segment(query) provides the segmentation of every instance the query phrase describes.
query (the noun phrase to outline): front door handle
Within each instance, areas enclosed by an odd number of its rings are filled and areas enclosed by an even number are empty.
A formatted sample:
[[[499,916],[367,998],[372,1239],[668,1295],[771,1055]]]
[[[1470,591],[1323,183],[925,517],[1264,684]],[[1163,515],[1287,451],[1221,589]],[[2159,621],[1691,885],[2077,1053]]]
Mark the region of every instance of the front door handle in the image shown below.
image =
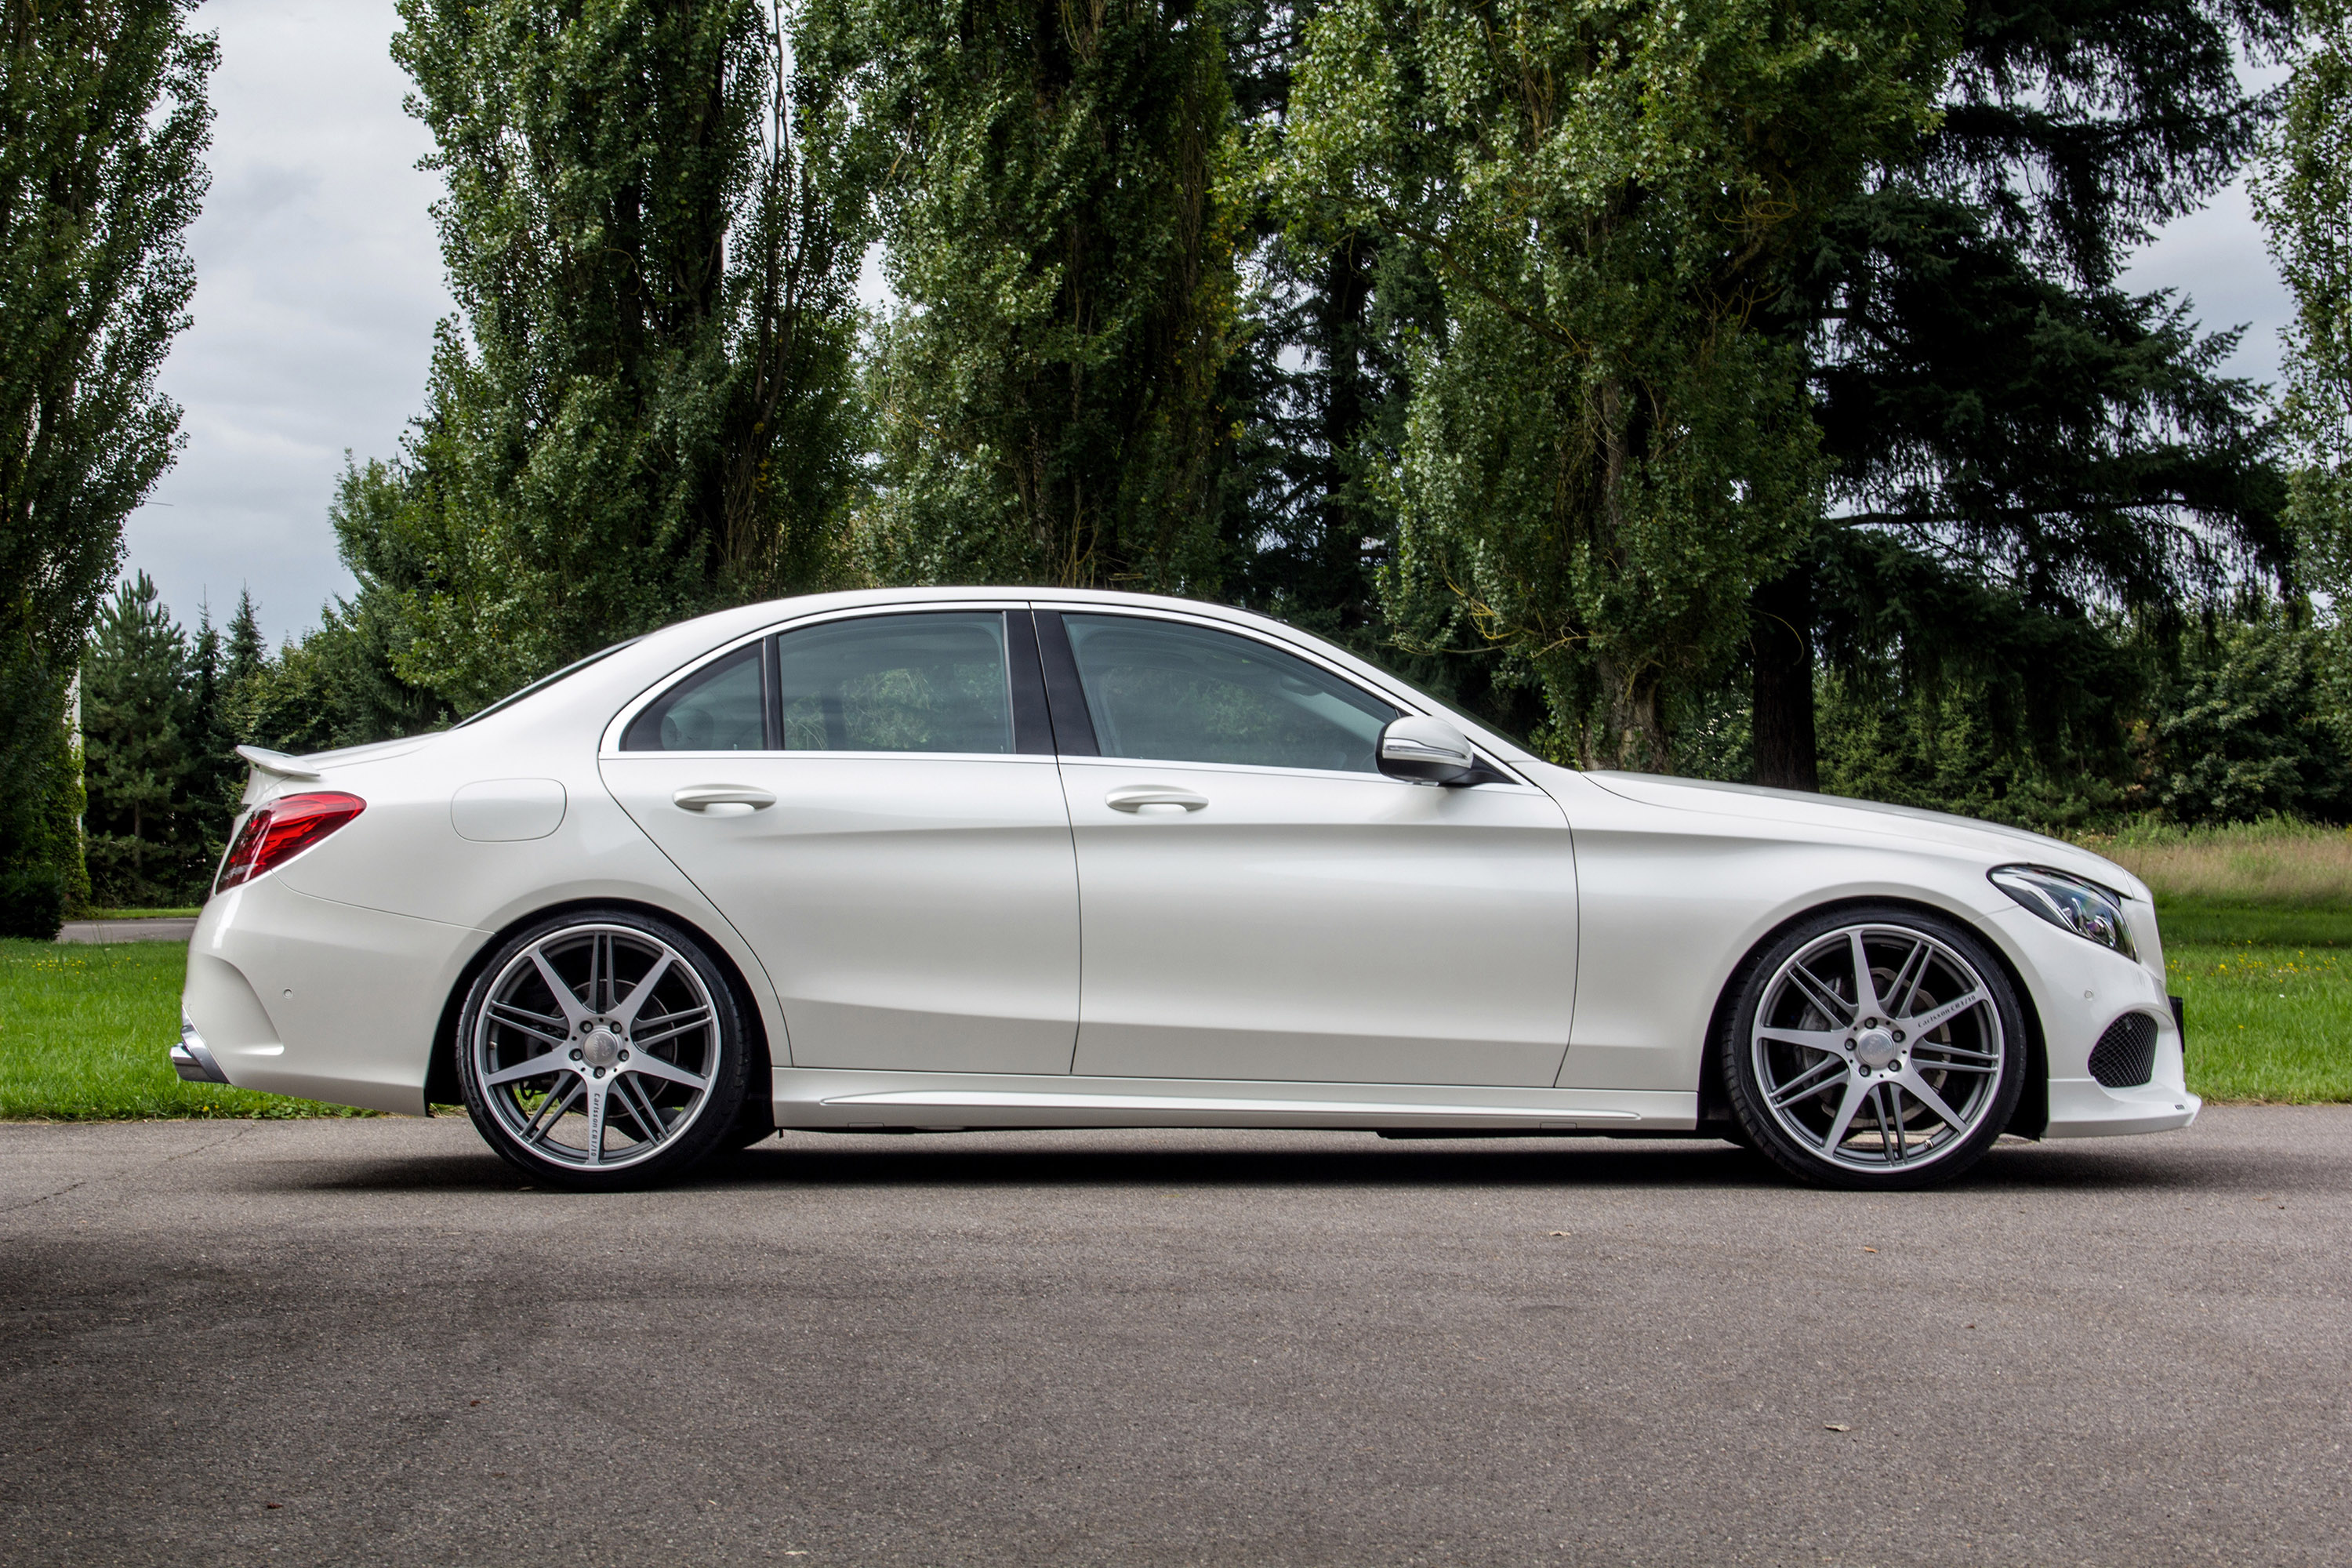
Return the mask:
[[[739,784],[716,784],[690,786],[677,790],[673,795],[673,803],[682,810],[706,814],[715,807],[740,806],[755,811],[772,806],[776,799],[773,794],[757,787]],[[723,810],[718,815],[734,815]]]
[[[1139,814],[1144,807],[1153,805],[1176,805],[1191,813],[1205,808],[1209,802],[1205,796],[1178,787],[1152,784],[1134,784],[1115,788],[1105,795],[1105,804],[1112,809]]]

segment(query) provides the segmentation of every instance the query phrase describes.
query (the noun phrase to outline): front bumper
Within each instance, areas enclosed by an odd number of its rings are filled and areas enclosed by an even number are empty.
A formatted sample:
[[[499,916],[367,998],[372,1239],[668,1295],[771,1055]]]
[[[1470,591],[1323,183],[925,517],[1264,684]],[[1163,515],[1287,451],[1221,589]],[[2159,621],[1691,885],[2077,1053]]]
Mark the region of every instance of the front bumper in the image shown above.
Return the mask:
[[[2090,1079],[2053,1079],[2049,1086],[2051,1119],[2043,1137],[2053,1140],[2125,1135],[2183,1129],[2192,1124],[2201,1108],[2201,1099],[2179,1086],[2159,1081],[2142,1086],[2111,1089]]]
[[[2147,961],[2126,957],[2056,928],[2023,910],[1991,911],[2038,1008],[2047,1052],[2048,1121],[2040,1135],[2052,1140],[2137,1134],[2184,1128],[2194,1122],[2202,1102],[2187,1089],[2181,1015],[2164,983],[2152,920],[2134,926]],[[2154,1048],[2147,1079],[2137,1084],[2105,1085],[2094,1075],[2090,1058],[2096,1044],[2108,1028],[2127,1014],[2144,1015],[2155,1028]]]

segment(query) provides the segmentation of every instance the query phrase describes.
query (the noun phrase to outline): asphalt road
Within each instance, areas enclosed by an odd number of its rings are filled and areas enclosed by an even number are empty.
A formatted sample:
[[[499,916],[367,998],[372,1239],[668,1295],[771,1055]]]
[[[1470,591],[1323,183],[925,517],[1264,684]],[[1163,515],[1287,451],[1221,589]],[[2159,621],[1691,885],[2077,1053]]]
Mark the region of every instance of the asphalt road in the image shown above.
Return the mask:
[[[1080,1133],[780,1139],[684,1188],[604,1200],[520,1188],[461,1121],[0,1127],[0,1561],[59,1563],[2308,1563],[2352,1560],[2352,1109],[2211,1110],[2192,1131],[2090,1144],[2002,1147],[1960,1190],[1878,1198],[1796,1189],[1723,1144],[1596,1142],[1387,1142],[1348,1133]]]

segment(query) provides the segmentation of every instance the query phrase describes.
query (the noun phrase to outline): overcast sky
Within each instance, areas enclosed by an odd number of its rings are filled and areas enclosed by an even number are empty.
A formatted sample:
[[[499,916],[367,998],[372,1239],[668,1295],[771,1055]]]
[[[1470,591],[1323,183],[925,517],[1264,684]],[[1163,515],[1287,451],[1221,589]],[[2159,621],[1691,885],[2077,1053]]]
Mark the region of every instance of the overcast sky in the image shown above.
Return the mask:
[[[450,310],[428,213],[438,182],[415,168],[430,139],[400,108],[407,82],[387,56],[396,22],[391,0],[205,0],[198,22],[220,33],[211,195],[189,237],[199,277],[193,329],[180,339],[163,373],[163,389],[184,407],[185,451],[128,528],[128,567],[151,573],[174,613],[192,625],[203,598],[224,621],[248,585],[272,642],[316,624],[320,604],[353,586],[337,558],[326,510],[347,449],[360,458],[392,455],[421,402],[434,322]],[[2209,326],[2252,324],[2232,369],[2263,381],[2274,378],[2287,301],[2237,186],[2204,212],[2175,224],[2130,271],[2133,287],[2183,289]]]

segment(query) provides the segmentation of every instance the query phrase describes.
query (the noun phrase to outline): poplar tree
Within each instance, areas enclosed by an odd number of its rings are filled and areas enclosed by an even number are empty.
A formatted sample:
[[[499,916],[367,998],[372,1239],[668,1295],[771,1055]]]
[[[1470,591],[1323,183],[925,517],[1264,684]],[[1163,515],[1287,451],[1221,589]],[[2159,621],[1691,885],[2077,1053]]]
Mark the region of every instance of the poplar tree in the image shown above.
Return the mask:
[[[393,53],[417,86],[408,106],[431,130],[446,194],[434,210],[458,315],[437,332],[425,412],[398,458],[351,467],[333,510],[341,547],[362,588],[306,646],[305,657],[364,677],[349,714],[288,721],[292,728],[410,728],[478,707],[526,679],[621,637],[723,605],[822,584],[839,569],[835,544],[857,473],[850,363],[864,193],[823,163],[839,99],[793,62],[783,7],[741,0],[404,0]]]
[[[1116,0],[1077,8],[1049,0],[992,0],[945,7],[908,0],[825,0],[812,15],[825,50],[854,70],[861,160],[874,173],[887,277],[901,304],[882,326],[868,384],[877,426],[880,491],[863,540],[870,570],[887,581],[1013,581],[1213,592],[1223,571],[1215,517],[1232,452],[1223,373],[1237,343],[1240,213],[1223,188],[1234,118],[1220,5],[1211,0]]]
[[[2285,332],[2287,385],[2284,411],[2294,466],[2290,517],[2303,552],[2302,571],[2309,585],[2333,595],[2340,624],[2345,595],[2352,591],[2352,6],[2341,0],[2304,0],[2283,113],[2264,148],[2254,188],[2255,210],[2266,226],[2269,247],[2294,297],[2294,312]]]
[[[203,160],[212,118],[203,94],[216,56],[213,38],[187,28],[196,0],[117,0],[75,5],[0,0],[0,904],[40,909],[17,924],[51,927],[60,900],[82,892],[78,763],[64,723],[68,689],[99,601],[117,569],[123,520],[151,491],[175,452],[180,410],[155,390],[155,376],[174,335],[184,327],[194,277],[182,240],[207,186]]]

